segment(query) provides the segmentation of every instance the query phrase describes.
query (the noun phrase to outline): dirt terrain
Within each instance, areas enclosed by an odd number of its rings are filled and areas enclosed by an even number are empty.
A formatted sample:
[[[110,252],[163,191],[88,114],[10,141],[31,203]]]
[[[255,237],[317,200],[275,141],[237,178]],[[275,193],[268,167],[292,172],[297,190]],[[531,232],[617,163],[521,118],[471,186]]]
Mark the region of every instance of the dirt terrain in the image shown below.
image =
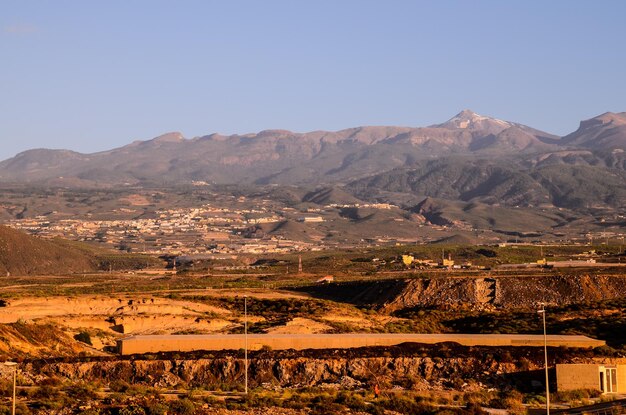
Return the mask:
[[[29,341],[11,341],[15,328],[8,329],[0,344],[0,351],[11,352],[24,356],[53,355],[57,352],[67,356],[77,349],[96,354],[113,350],[117,339],[129,335],[152,334],[195,334],[242,333],[244,324],[244,295],[248,297],[248,328],[251,333],[297,334],[367,332],[417,333],[460,332],[468,329],[488,333],[489,316],[463,314],[470,310],[475,313],[513,310],[534,311],[541,301],[553,307],[626,297],[626,276],[547,275],[540,277],[487,277],[445,278],[441,277],[349,282],[311,286],[293,291],[262,289],[199,289],[99,295],[62,295],[45,297],[19,296],[4,299],[0,305],[0,325],[21,324],[18,328],[51,327],[65,335],[65,346],[29,345]],[[571,327],[558,321],[575,318],[575,312],[563,310],[551,326],[565,332],[571,331]],[[507,326],[506,333],[536,333],[537,325],[531,321],[530,325]],[[412,315],[410,311],[422,309],[459,310],[446,315]],[[594,337],[607,335],[600,329],[578,333]],[[90,344],[76,342],[73,338],[82,333],[88,335]],[[613,311],[609,317],[615,320],[614,327],[622,327],[621,321]],[[598,337],[621,345],[620,338]],[[588,315],[600,320],[600,315]]]
[[[532,388],[528,378],[542,380],[543,354],[542,348],[465,347],[452,343],[429,345],[408,343],[398,346],[340,350],[276,351],[250,352],[250,387],[265,385],[282,388],[333,386],[351,389],[367,387],[373,383],[383,384],[390,388],[394,385],[419,390],[450,388],[464,390],[472,390],[487,387],[499,387],[512,381],[521,383],[527,389]],[[42,376],[59,376],[63,378],[111,382],[120,380],[160,387],[173,387],[183,382],[193,387],[241,383],[243,379],[244,365],[242,352],[201,352],[185,354],[167,354],[135,356],[130,359],[92,358],[73,361],[36,360],[24,362],[23,369],[34,380]],[[623,363],[626,359],[596,357],[593,351],[572,349],[564,350],[550,348],[551,359],[555,362],[586,362]]]
[[[254,281],[251,276],[233,276],[231,288],[218,289],[205,287],[213,276],[112,274],[63,277],[25,277],[4,286],[15,286],[0,299],[0,360],[19,361],[20,387],[35,398],[28,404],[51,404],[43,394],[51,381],[62,396],[91,384],[101,402],[90,404],[106,407],[117,398],[115,405],[148,405],[158,399],[160,406],[196,393],[195,404],[211,413],[233,414],[232,405],[248,405],[238,393],[242,391],[245,364],[242,350],[164,353],[126,356],[115,354],[116,340],[132,334],[175,334],[242,333],[246,316],[243,309],[246,302],[249,333],[343,333],[540,333],[540,321],[535,308],[537,300],[549,302],[548,327],[551,334],[583,334],[607,341],[608,346],[587,350],[561,347],[549,349],[550,364],[565,362],[625,363],[626,323],[624,317],[626,276],[558,275],[552,271],[543,276],[449,276],[434,272],[429,278],[369,279],[288,290],[242,287]],[[370,391],[379,384],[387,400],[396,395],[427,394],[434,396],[449,393],[465,395],[512,390],[532,396],[543,390],[543,350],[539,347],[464,347],[454,343],[427,345],[405,343],[400,346],[317,350],[272,350],[266,347],[249,353],[249,387],[261,394],[280,394],[281,399],[263,404],[268,407],[247,413],[290,415],[311,413],[317,399],[331,390],[339,402],[343,393],[356,394],[370,406],[379,401]],[[311,393],[307,409],[278,409],[284,403]],[[130,388],[131,392],[115,392],[118,387]],[[417,410],[399,413],[422,413]]]
[[[300,290],[317,297],[346,302],[363,306],[369,306],[389,312],[408,308],[442,306],[471,306],[476,309],[508,308],[519,309],[534,309],[541,303],[551,306],[560,306],[577,303],[613,299],[626,296],[626,275],[552,275],[541,276],[507,277],[498,276],[445,278],[441,277],[425,278],[417,278],[364,282],[335,283],[322,286],[305,287]]]
[[[57,351],[61,355],[68,355],[83,350],[96,353],[114,349],[117,339],[132,334],[202,334],[242,332],[244,323],[243,295],[248,297],[248,310],[247,319],[250,331],[280,334],[306,334],[335,332],[337,324],[350,323],[351,327],[373,327],[390,319],[384,316],[369,316],[354,307],[339,304],[335,306],[298,293],[256,289],[244,290],[208,290],[179,291],[175,293],[141,293],[110,295],[86,295],[39,297],[26,296],[5,299],[0,307],[0,328],[14,325],[27,331],[47,329],[54,326],[57,337],[64,338],[67,344],[74,343],[74,347],[65,347]],[[0,351],[27,356],[53,356],[56,349],[31,344],[27,341],[12,342],[14,329],[8,330],[0,339]],[[90,346],[72,340],[79,333],[90,334]],[[318,309],[321,313],[317,315],[309,314]],[[267,306],[273,310],[264,311]]]

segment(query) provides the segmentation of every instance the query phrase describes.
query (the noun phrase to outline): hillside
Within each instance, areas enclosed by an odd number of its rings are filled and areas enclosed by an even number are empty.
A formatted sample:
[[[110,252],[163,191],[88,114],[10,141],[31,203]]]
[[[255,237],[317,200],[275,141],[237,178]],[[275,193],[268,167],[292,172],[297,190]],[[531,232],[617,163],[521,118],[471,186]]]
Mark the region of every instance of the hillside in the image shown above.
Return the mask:
[[[268,235],[279,236],[286,239],[310,241],[313,240],[321,240],[324,236],[324,234],[313,227],[306,224],[287,220],[288,221],[283,221],[276,224],[272,224],[266,225]]]
[[[364,203],[352,195],[341,189],[336,187],[330,188],[322,188],[308,193],[302,198],[303,202],[309,202],[321,205],[328,205],[335,204],[340,205],[349,204]]]
[[[54,241],[44,240],[12,229],[4,226],[0,226],[0,275],[24,275],[66,273],[89,271],[95,270],[97,265],[94,256],[84,251],[66,246]]]
[[[5,226],[0,226],[0,276],[39,275],[60,275],[93,271],[100,269],[109,269],[109,265],[114,269],[129,269],[151,265],[160,264],[160,261],[143,257],[121,254],[100,249],[95,249],[83,244],[59,239],[47,240],[21,232]]]
[[[420,196],[467,202],[479,202],[491,205],[495,204],[513,207],[549,207],[553,206],[577,210],[604,206],[617,208],[623,207],[626,202],[626,170],[587,165],[575,165],[558,163],[528,168],[520,160],[508,159],[501,160],[469,158],[450,158],[418,163],[415,167],[397,169],[353,181],[347,187],[358,196],[373,195],[381,191],[400,193],[408,193]]]

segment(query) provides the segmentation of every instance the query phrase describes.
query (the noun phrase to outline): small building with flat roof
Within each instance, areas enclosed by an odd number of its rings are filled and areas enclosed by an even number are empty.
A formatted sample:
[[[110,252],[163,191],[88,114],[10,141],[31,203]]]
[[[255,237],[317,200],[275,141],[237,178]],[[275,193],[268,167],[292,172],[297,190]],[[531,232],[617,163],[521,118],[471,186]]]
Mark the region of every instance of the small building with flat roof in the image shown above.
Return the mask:
[[[626,393],[626,364],[556,364],[557,391],[562,391],[584,389],[598,390],[605,394]]]

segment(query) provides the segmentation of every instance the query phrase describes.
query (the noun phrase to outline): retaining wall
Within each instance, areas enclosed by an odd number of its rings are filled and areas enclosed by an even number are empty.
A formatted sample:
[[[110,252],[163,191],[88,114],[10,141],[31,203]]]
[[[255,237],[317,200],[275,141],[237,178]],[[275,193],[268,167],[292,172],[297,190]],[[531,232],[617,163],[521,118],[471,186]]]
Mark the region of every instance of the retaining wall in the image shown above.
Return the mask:
[[[335,349],[374,346],[392,346],[408,342],[431,344],[446,342],[454,342],[466,346],[544,346],[544,339],[543,335],[468,334],[280,334],[250,334],[247,341],[249,350],[258,350],[265,346],[274,350]],[[201,350],[238,350],[246,347],[245,335],[140,335],[126,338],[118,341],[118,352],[123,355],[164,352],[187,352]],[[546,337],[548,346],[561,347],[591,348],[605,345],[604,341],[592,339],[584,336],[552,335]]]

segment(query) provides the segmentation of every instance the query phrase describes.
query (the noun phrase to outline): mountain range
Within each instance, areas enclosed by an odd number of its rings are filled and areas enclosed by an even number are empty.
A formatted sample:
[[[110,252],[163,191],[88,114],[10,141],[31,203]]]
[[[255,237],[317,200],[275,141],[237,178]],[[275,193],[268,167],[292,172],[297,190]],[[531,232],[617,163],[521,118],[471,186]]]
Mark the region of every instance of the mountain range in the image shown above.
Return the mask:
[[[298,133],[282,130],[268,130],[253,134],[227,136],[215,134],[186,140],[180,133],[168,133],[148,141],[137,141],[123,147],[92,154],[83,154],[67,150],[28,150],[0,163],[0,182],[88,187],[181,185],[185,184],[290,185],[333,188],[339,186],[352,195],[365,200],[420,200],[426,197],[450,200],[512,206],[553,206],[574,209],[614,208],[626,206],[626,113],[606,113],[580,123],[580,127],[571,134],[560,137],[520,124],[484,116],[465,109],[446,122],[425,127],[365,126],[333,132],[321,131]]]

